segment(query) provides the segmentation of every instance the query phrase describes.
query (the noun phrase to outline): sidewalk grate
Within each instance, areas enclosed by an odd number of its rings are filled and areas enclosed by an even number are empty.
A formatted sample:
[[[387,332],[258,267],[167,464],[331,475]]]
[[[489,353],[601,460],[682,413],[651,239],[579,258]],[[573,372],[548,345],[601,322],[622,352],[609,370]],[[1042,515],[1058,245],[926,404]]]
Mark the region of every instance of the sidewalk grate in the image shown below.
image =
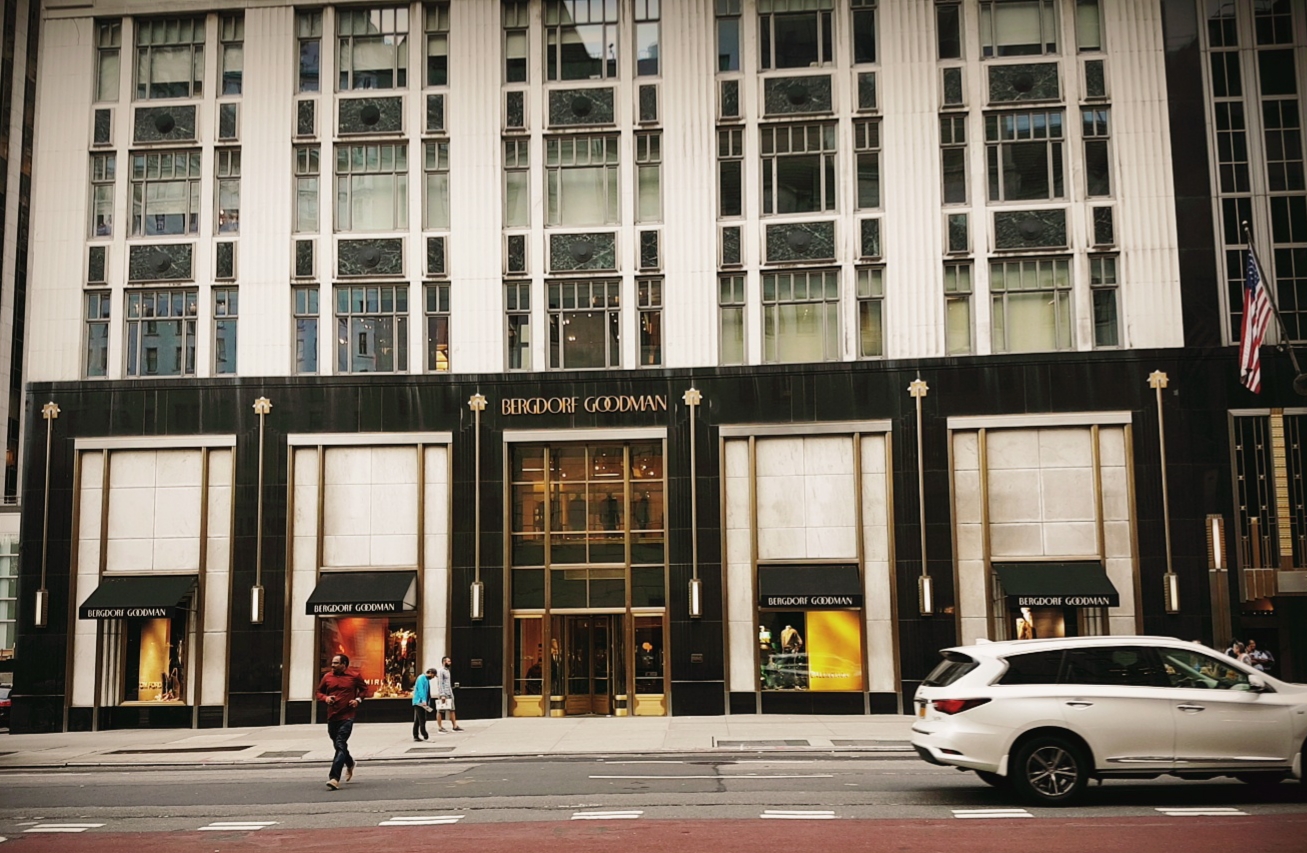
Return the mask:
[[[802,747],[811,746],[809,739],[783,739],[761,740],[714,740],[717,748],[741,748],[764,747]]]
[[[283,751],[270,751],[259,754],[258,758],[300,758],[307,754],[310,750],[285,750]]]
[[[447,747],[413,747],[406,750],[406,753],[444,753],[451,752],[456,748],[451,746]]]
[[[831,745],[839,747],[865,747],[884,750],[905,751],[912,749],[910,741],[871,739],[831,739]]]
[[[253,748],[249,745],[231,745],[229,746],[195,747],[183,748],[160,748],[126,749],[110,751],[104,754],[111,755],[163,754],[180,754],[203,753],[232,752],[240,751]]]

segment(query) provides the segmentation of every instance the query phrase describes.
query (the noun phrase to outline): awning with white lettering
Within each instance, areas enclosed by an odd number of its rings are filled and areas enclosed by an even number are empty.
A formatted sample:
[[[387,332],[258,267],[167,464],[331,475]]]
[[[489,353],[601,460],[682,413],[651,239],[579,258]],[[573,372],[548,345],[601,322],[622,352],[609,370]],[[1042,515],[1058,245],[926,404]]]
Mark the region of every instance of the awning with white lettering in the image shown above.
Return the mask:
[[[993,568],[998,576],[1002,592],[1011,607],[1119,607],[1119,593],[1107,575],[1101,561],[1077,561],[1072,562],[1046,562],[994,563]]]
[[[196,583],[196,575],[154,575],[146,576],[106,577],[79,607],[79,619],[153,618],[170,617],[173,612],[192,591]]]
[[[789,608],[806,610],[862,607],[863,594],[857,565],[852,564],[808,565],[758,566],[759,607],[767,608]]]
[[[417,576],[415,571],[386,571],[382,572],[333,572],[320,574],[316,587],[308,598],[306,609],[307,615],[328,616],[359,616],[382,615],[416,610],[416,584]]]

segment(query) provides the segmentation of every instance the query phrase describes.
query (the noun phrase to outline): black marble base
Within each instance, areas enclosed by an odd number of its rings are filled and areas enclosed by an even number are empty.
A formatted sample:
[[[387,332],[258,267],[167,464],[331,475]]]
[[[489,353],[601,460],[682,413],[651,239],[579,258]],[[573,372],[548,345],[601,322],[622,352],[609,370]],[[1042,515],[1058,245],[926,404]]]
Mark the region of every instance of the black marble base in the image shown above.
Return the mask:
[[[280,724],[280,693],[270,692],[266,693],[230,693],[228,697],[228,727],[276,726]]]
[[[785,692],[777,692],[763,691],[761,695],[762,714],[817,714],[840,715],[865,715],[863,693],[836,693],[803,691]]]
[[[201,706],[198,711],[197,727],[203,729],[223,727],[225,707],[217,704],[211,706]]]
[[[726,713],[725,686],[722,681],[673,681],[671,691],[671,716],[720,716]]]
[[[307,724],[313,721],[311,717],[313,702],[306,700],[286,702],[285,713],[285,724],[292,725]]]
[[[758,714],[758,709],[757,694],[753,692],[742,692],[734,691],[729,694],[729,714]]]

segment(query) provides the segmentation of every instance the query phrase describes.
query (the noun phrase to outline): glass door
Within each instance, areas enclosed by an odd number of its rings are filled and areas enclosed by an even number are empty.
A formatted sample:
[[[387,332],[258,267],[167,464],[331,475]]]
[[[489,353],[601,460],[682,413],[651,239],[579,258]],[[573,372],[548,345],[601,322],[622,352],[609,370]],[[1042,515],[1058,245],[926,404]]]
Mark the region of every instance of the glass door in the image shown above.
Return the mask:
[[[604,614],[571,616],[556,618],[555,623],[561,622],[564,652],[562,681],[565,687],[564,706],[566,715],[610,715],[613,711],[613,669],[615,633],[612,629],[612,616]]]

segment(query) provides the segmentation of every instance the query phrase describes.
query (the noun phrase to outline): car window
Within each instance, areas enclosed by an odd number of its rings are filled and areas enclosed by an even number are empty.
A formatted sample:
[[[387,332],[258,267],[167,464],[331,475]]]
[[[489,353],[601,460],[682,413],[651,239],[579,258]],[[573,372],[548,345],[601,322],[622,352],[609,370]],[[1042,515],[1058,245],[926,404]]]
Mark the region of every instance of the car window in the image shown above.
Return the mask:
[[[1247,674],[1233,666],[1229,660],[1195,651],[1165,648],[1159,649],[1170,687],[1240,690],[1251,690]]]
[[[1008,668],[998,683],[1007,685],[1018,684],[1053,684],[1057,683],[1063,655],[1061,650],[1030,653],[1010,656],[1006,660]]]
[[[947,651],[940,653],[945,657],[927,677],[923,682],[923,686],[933,687],[944,686],[951,684],[978,666],[978,662],[966,655],[958,652]]]
[[[1062,682],[1073,684],[1131,686],[1167,686],[1169,682],[1151,649],[1144,647],[1101,647],[1097,648],[1079,648],[1067,650]]]

